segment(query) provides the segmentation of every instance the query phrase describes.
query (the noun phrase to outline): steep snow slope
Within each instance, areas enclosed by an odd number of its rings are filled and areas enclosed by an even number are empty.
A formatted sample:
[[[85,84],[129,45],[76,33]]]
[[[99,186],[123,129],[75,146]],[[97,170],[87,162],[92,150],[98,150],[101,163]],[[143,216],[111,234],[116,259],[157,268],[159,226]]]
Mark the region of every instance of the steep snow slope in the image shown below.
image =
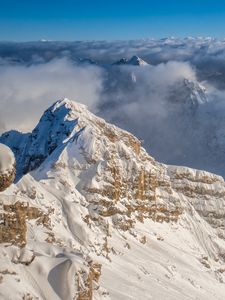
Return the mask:
[[[225,185],[222,177],[202,171],[160,164],[148,155],[137,138],[93,115],[82,105],[65,99],[57,102],[46,111],[32,133],[23,137],[26,145],[13,138],[19,134],[12,131],[4,135],[4,141],[10,144],[19,162],[17,169],[21,179],[0,195],[1,204],[0,267],[0,294],[3,299],[73,299],[174,299],[219,299],[224,299],[225,289],[225,237],[224,233],[225,219]]]

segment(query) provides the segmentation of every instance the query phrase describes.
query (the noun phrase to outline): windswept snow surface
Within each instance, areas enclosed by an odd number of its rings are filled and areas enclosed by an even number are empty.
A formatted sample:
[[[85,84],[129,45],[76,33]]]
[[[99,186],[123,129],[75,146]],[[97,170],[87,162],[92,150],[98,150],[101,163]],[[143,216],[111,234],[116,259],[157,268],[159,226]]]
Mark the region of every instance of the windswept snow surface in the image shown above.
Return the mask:
[[[33,132],[25,136],[22,143],[17,139],[13,139],[15,132],[9,133],[5,140],[13,150],[19,163],[16,169],[20,175],[18,182],[0,195],[1,211],[7,216],[6,205],[16,208],[16,203],[25,203],[31,211],[26,219],[25,244],[19,246],[11,231],[7,241],[0,244],[0,299],[61,299],[65,300],[80,299],[101,299],[124,300],[128,299],[191,300],[224,300],[225,290],[225,185],[222,177],[207,172],[176,166],[168,166],[159,163],[146,153],[137,138],[90,113],[85,106],[66,99],[58,101],[45,112]],[[102,264],[100,277],[88,284],[90,270],[95,264]],[[92,293],[85,298],[81,298],[81,292],[92,287]],[[23,214],[17,214],[15,218],[22,218]]]

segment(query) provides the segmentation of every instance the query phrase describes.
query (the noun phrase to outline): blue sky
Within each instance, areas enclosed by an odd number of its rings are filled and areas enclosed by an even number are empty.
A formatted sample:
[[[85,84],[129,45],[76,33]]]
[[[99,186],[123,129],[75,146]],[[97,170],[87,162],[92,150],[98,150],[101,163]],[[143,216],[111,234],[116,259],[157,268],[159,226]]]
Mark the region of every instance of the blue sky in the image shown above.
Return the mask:
[[[142,0],[137,1],[115,0],[82,0],[84,1],[76,0],[48,0],[44,1],[40,0],[0,0],[0,40],[5,40],[26,41],[43,39],[60,40],[71,40],[104,39],[109,40],[118,39],[157,38],[169,36],[181,37],[188,36],[204,36],[225,37],[225,0],[216,1],[208,0],[166,0],[162,1]]]

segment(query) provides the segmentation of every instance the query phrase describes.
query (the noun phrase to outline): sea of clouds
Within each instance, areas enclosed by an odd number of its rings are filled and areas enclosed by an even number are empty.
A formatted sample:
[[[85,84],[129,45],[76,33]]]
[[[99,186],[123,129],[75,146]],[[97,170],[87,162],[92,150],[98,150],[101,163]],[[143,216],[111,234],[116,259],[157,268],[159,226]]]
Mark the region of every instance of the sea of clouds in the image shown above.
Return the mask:
[[[22,43],[0,43],[0,132],[15,129],[26,132],[32,130],[45,109],[58,99],[66,97],[85,104],[95,113],[138,136],[143,142],[144,147],[155,157],[159,160],[169,164],[188,165],[192,167],[207,169],[224,175],[223,158],[225,151],[225,123],[224,119],[225,107],[225,41],[208,38],[194,38],[178,39],[169,39],[108,42],[104,41],[82,42],[44,42]],[[184,80],[200,84],[206,88],[206,100],[201,103],[191,103],[190,94],[183,84]],[[138,55],[151,65],[144,67],[123,65],[117,66],[112,64],[122,58],[129,58],[134,55]]]

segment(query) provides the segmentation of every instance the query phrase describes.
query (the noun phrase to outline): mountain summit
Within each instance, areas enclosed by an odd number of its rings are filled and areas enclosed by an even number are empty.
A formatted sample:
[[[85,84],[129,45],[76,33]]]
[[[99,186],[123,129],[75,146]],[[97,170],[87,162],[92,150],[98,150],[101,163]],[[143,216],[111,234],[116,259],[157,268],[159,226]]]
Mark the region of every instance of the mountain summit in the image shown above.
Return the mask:
[[[0,140],[12,149],[18,162],[17,169],[19,176],[16,183],[0,194],[1,205],[0,242],[0,297],[7,299],[114,299],[118,300],[131,299],[199,299],[203,300],[224,298],[225,264],[225,184],[221,177],[210,173],[183,167],[165,165],[156,161],[146,152],[137,138],[89,112],[85,106],[66,99],[58,101],[45,111],[38,124],[31,133],[24,135],[14,131],[3,134]]]
[[[141,66],[145,66],[150,65],[142,59],[135,55],[136,56],[131,57],[129,60],[125,58],[123,58],[118,61],[113,64],[115,65],[126,65]]]

